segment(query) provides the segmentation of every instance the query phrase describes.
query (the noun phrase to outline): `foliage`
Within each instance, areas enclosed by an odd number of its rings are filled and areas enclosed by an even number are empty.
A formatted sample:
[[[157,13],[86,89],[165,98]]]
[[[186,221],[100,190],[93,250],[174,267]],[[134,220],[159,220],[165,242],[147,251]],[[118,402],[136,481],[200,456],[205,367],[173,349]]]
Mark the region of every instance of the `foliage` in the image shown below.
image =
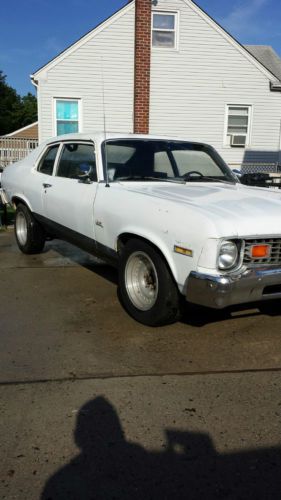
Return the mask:
[[[37,121],[37,100],[35,96],[30,93],[22,97],[17,94],[16,90],[9,86],[6,82],[6,76],[0,69],[0,136],[11,132]]]
[[[10,205],[6,205],[6,207],[0,203],[0,231],[2,231],[6,229],[6,227],[12,225],[14,222],[15,211]]]

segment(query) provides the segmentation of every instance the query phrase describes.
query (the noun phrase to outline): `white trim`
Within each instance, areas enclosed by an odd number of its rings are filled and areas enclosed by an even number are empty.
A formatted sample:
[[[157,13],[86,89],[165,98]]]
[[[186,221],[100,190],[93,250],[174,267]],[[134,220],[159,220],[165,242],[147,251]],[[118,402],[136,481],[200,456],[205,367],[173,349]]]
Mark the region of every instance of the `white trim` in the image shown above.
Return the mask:
[[[180,22],[179,24],[180,12],[177,10],[167,10],[159,8],[160,9],[156,8],[151,11],[151,48],[154,52],[154,50],[177,51],[179,50],[179,28]],[[174,47],[162,46],[153,46],[153,31],[161,31],[174,32],[175,34],[175,43]],[[162,14],[173,15],[175,20],[175,23],[174,30],[170,29],[158,29],[154,30],[153,25],[153,15],[154,13],[158,14]]]
[[[56,105],[57,101],[77,101],[78,103],[78,132],[76,133],[82,133],[83,131],[82,109],[82,98],[80,97],[64,97],[56,96],[54,97],[53,98],[53,104],[52,109],[53,107],[52,120],[52,134],[53,136],[57,136],[59,137],[57,133],[57,126],[56,109]]]
[[[130,3],[126,5],[95,28],[81,38],[76,42],[67,48],[60,54],[53,59],[30,76],[31,80],[37,79],[40,73],[48,71],[75,51],[80,48],[86,43],[97,35],[103,30],[109,26],[114,22],[124,15],[129,11],[134,8],[134,2],[130,2]]]
[[[211,26],[230,43],[234,47],[250,62],[266,76],[270,81],[274,80],[276,82],[278,81],[277,77],[263,66],[252,54],[231,35],[214,20],[197,5],[190,0],[181,0],[186,4],[202,18]]]
[[[11,133],[7,134],[6,134],[2,137],[9,137],[15,135],[13,134],[18,134],[20,132],[27,130],[32,127],[36,125],[38,125],[38,121],[34,122],[33,123],[19,129],[18,129],[15,131]]]
[[[252,133],[253,111],[253,105],[248,103],[237,102],[235,103],[229,103],[225,104],[225,113],[224,126],[223,147],[225,148],[232,149],[233,147],[228,141],[227,137],[229,110],[230,107],[236,107],[240,108],[241,107],[248,108],[248,125],[246,139],[246,143],[244,147],[243,145],[244,150],[247,146],[248,148],[251,144],[252,138]]]

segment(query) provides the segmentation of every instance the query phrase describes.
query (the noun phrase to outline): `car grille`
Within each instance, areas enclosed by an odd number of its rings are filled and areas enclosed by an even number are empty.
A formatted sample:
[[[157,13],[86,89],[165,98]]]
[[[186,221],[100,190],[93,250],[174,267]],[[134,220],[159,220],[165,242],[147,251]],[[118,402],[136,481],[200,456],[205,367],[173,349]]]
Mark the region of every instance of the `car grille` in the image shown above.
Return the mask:
[[[268,265],[281,265],[281,238],[268,238],[264,239],[249,239],[245,240],[245,244],[244,253],[243,263],[248,266],[251,265],[263,264]],[[265,258],[251,258],[251,247],[256,244],[260,245],[269,244],[271,247],[271,252],[269,256]]]

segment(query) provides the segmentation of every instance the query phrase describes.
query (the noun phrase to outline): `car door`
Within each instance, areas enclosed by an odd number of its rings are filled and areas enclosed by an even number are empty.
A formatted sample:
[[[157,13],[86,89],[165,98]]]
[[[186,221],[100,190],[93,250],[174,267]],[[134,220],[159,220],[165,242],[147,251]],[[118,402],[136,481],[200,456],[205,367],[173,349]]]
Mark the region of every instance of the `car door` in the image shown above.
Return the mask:
[[[26,184],[24,186],[24,191],[26,194],[32,210],[36,214],[42,216],[46,216],[45,211],[44,196],[45,198],[45,186],[51,184],[53,172],[54,168],[60,145],[59,143],[55,144],[51,144],[46,147],[35,163],[35,168],[33,168],[27,178]]]
[[[45,188],[44,197],[44,202],[46,215],[49,220],[62,231],[72,233],[73,231],[89,238],[94,238],[94,202],[97,190],[97,174],[95,152],[95,148],[93,143],[78,141],[68,141],[62,144],[55,173],[51,179],[50,185]]]

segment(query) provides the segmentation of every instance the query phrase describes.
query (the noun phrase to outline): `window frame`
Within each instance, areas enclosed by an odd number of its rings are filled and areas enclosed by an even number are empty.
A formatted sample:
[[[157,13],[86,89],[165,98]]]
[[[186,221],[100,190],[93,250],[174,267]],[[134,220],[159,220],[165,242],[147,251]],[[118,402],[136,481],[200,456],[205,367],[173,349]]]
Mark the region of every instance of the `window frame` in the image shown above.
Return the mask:
[[[151,49],[154,50],[163,50],[178,51],[179,49],[179,11],[171,11],[159,9],[153,9],[151,15]],[[174,41],[174,45],[173,47],[163,46],[157,46],[153,45],[153,33],[154,31],[167,32],[173,32],[175,35]],[[174,29],[164,29],[154,28],[153,26],[154,16],[155,14],[162,15],[173,15],[174,17]]]
[[[225,107],[224,133],[223,146],[227,148],[234,149],[244,149],[251,145],[252,135],[252,131],[253,109],[253,105],[248,103],[242,103],[236,104],[230,103],[232,104],[226,104]],[[231,139],[227,138],[234,134],[228,134],[229,120],[229,115],[230,108],[248,108],[248,121],[247,134],[239,133],[236,135],[246,135],[246,141],[245,146],[231,146]]]
[[[73,133],[78,133],[82,132],[82,101],[81,97],[54,97],[53,100],[53,135],[56,136],[61,137],[59,136],[64,135],[66,134],[62,134],[58,135],[58,131],[57,122],[58,122],[57,115],[57,102],[60,101],[70,102],[71,101],[76,101],[78,104],[78,121],[77,119],[78,127],[78,131],[76,132],[70,132]]]

